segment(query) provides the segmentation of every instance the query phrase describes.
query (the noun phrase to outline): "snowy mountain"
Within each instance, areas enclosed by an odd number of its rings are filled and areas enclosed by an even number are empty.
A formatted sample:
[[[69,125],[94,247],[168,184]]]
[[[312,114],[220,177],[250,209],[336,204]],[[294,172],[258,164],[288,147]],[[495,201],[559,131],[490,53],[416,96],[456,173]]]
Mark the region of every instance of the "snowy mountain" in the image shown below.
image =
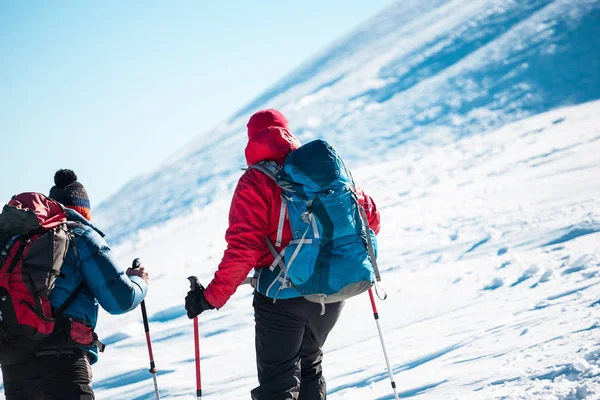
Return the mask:
[[[462,1],[434,0],[425,2],[413,0],[399,2],[363,25],[275,85],[227,121],[203,135],[154,171],[131,182],[101,206],[96,214],[98,222],[114,240],[120,240],[137,231],[205,207],[219,197],[228,196],[244,164],[245,124],[254,111],[268,106],[282,110],[289,120],[291,129],[304,141],[320,136],[334,144],[350,163],[358,164],[396,158],[398,154],[412,151],[414,146],[450,141],[561,106],[576,104],[600,98],[600,14],[598,0],[538,0],[518,1],[494,0]]]
[[[398,2],[305,64],[219,126],[202,135],[153,171],[131,182],[96,211],[96,223],[109,233],[108,240],[124,264],[140,256],[153,281],[146,300],[162,398],[195,398],[193,329],[182,306],[190,275],[197,275],[203,283],[209,282],[225,247],[224,236],[231,193],[244,165],[245,125],[251,113],[266,106],[281,109],[302,141],[323,136],[340,151],[360,185],[375,198],[382,215],[379,261],[388,298],[377,305],[401,399],[554,399],[559,400],[600,399],[600,51],[600,0],[562,1],[413,1]],[[254,326],[250,287],[242,287],[224,308],[200,315],[203,392],[207,399],[245,399],[257,384],[254,355]],[[330,399],[393,400],[378,335],[366,295],[348,301],[340,321],[327,340],[324,363]],[[139,310],[120,316],[101,315],[98,334],[109,347],[93,370],[97,399],[153,399],[153,388]]]

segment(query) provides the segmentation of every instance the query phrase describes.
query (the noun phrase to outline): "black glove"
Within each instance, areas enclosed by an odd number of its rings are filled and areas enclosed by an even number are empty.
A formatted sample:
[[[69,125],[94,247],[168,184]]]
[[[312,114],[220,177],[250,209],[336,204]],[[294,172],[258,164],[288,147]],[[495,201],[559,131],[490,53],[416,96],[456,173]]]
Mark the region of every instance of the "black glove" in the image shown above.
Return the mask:
[[[185,309],[186,309],[188,318],[192,319],[206,310],[215,309],[206,299],[204,295],[204,291],[205,289],[200,283],[196,277],[189,277],[190,281],[192,285],[192,289],[188,292],[185,298]]]

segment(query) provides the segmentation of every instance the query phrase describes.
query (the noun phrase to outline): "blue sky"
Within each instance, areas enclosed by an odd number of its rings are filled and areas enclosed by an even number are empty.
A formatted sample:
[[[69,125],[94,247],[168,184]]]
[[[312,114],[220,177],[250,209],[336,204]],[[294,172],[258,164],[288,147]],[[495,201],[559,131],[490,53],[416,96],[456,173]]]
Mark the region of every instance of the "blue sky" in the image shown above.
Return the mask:
[[[48,192],[56,168],[73,168],[87,189],[94,207],[137,175],[147,172],[199,134],[214,127],[303,62],[392,2],[388,0],[284,1],[279,0],[214,2],[196,1],[64,1],[38,2],[13,0],[0,2],[0,124],[2,183],[0,187],[0,203],[5,203],[13,194],[25,191]]]

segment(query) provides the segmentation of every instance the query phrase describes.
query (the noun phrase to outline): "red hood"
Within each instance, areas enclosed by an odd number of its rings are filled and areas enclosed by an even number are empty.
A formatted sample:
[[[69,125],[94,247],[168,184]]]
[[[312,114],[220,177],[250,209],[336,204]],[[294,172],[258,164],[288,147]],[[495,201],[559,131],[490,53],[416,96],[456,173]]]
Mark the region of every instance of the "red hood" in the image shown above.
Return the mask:
[[[249,166],[265,160],[274,161],[279,161],[285,158],[292,151],[300,147],[300,142],[289,130],[279,127],[271,126],[254,135],[248,142],[245,151],[246,161]]]
[[[277,110],[273,109],[265,109],[257,112],[252,115],[247,124],[248,132],[248,138],[251,139],[258,134],[259,134],[265,129],[269,127],[279,127],[287,129],[288,127],[288,122],[284,115]]]

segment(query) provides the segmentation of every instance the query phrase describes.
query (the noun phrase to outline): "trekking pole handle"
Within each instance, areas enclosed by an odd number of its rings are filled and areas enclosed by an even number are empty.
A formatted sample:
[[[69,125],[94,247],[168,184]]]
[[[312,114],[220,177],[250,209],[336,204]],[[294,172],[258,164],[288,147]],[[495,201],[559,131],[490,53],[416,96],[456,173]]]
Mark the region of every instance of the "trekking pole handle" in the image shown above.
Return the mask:
[[[132,269],[136,269],[141,267],[141,262],[139,258],[135,258],[132,263]]]
[[[149,326],[146,308],[145,305],[145,300],[141,300],[140,306],[142,311],[143,320],[145,331],[148,335],[149,331]],[[141,267],[141,262],[140,258],[135,258],[132,263],[131,269],[137,269]]]
[[[191,276],[187,278],[190,282],[190,289],[193,291],[199,289],[199,287],[200,287],[196,277],[195,276]]]
[[[145,332],[147,341],[148,348],[150,360],[150,368],[149,372],[155,375],[157,371],[154,360],[152,348],[151,344],[149,324],[146,307],[145,304],[145,300],[142,300],[140,304]],[[135,258],[132,263],[132,269],[137,269],[141,267],[141,263],[140,258]],[[155,381],[156,394],[158,399],[158,389]]]

